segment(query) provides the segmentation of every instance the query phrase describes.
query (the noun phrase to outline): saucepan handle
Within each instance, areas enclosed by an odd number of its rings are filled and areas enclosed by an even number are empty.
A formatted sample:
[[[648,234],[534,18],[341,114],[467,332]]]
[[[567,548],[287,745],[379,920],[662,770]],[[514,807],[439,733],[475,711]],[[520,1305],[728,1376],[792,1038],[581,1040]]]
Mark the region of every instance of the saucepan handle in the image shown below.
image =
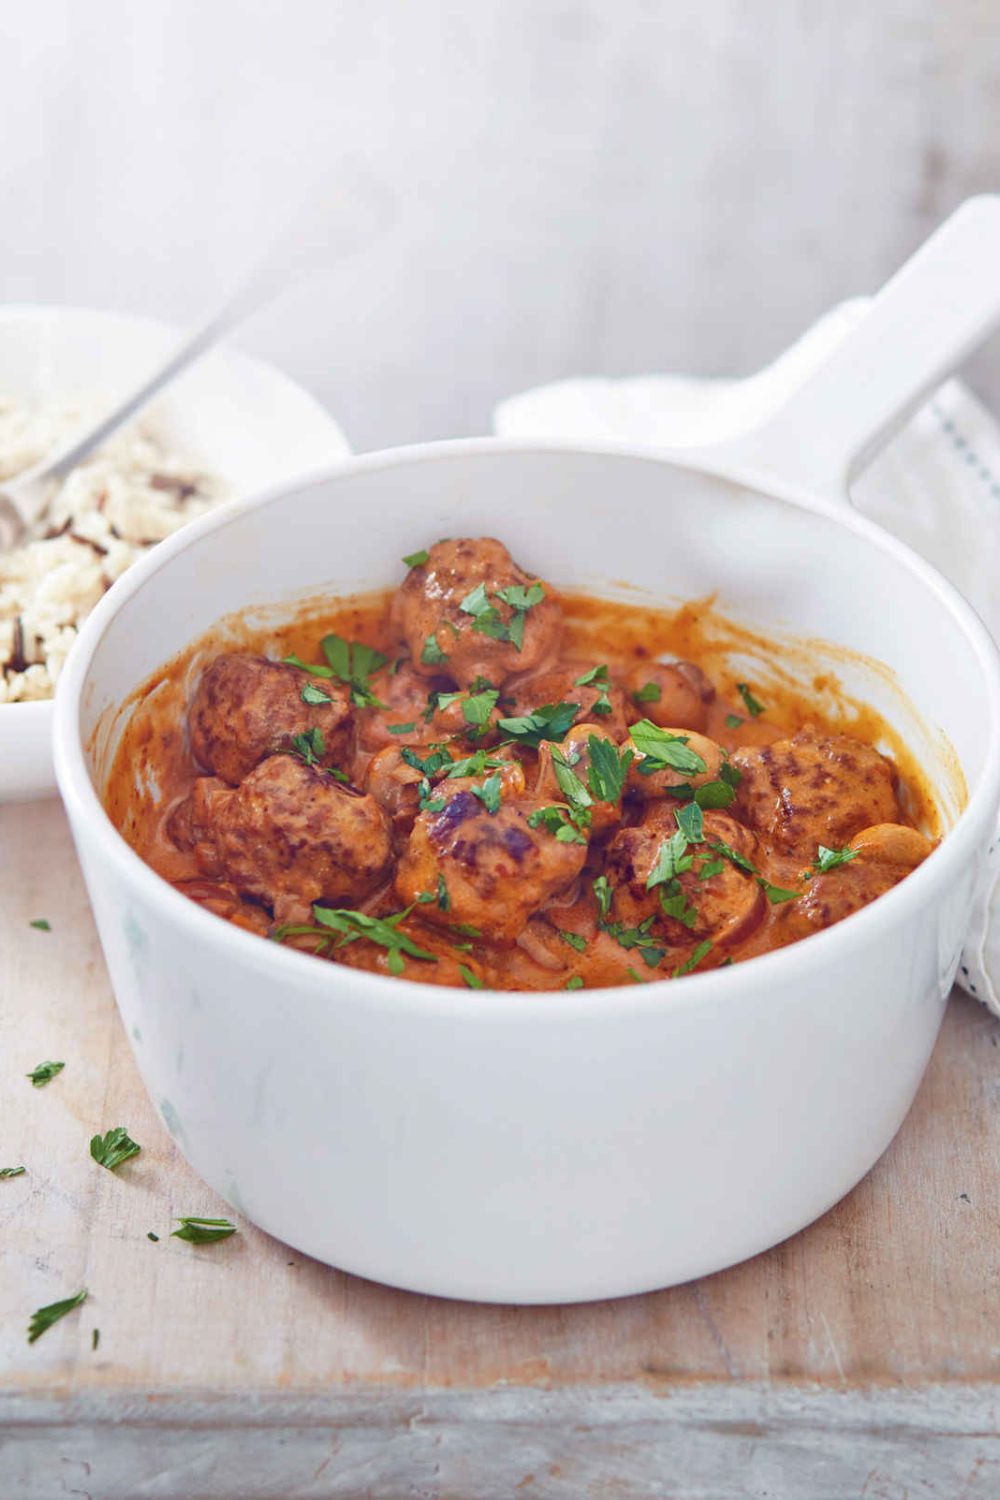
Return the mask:
[[[809,491],[846,504],[850,480],[923,400],[1000,322],[1000,195],[982,195],[967,199],[875,296],[861,319],[770,420],[758,428],[716,449],[719,469],[766,489]]]

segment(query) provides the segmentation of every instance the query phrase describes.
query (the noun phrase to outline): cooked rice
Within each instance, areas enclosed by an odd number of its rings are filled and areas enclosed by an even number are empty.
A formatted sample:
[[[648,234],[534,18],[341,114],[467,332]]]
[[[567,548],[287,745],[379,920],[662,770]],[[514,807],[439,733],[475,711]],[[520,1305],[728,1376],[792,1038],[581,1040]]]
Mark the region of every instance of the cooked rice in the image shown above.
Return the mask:
[[[227,497],[225,483],[165,446],[148,416],[129,424],[61,481],[55,481],[48,509],[25,542],[13,550],[0,553],[0,704],[51,698],[59,672],[83,620],[113,582],[150,547]],[[80,404],[40,407],[0,393],[0,482],[34,464],[70,439],[96,411],[83,411]]]

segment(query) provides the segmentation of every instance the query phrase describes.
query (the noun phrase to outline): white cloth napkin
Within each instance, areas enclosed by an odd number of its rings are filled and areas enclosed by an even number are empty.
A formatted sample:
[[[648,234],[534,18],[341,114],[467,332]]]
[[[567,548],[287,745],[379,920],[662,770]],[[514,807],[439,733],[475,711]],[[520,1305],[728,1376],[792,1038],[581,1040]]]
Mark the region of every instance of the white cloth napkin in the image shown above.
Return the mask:
[[[956,584],[1000,641],[1000,429],[994,419],[959,381],[948,381],[864,471],[852,489],[857,507],[911,545]],[[584,442],[598,439],[642,445],[695,446],[720,440],[753,427],[767,417],[827,353],[865,309],[863,298],[838,306],[820,320],[770,366],[745,379],[709,379],[664,375],[615,380],[574,378],[509,397],[497,407],[493,421],[498,435],[518,438],[555,437]],[[991,847],[987,875],[976,904],[958,977],[960,985],[1000,1016],[1000,839]]]

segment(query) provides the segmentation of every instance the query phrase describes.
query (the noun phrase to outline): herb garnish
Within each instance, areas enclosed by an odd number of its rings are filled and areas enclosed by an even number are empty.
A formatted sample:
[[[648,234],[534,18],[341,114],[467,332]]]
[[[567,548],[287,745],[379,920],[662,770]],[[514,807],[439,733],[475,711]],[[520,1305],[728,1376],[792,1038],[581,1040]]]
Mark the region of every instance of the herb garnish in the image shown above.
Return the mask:
[[[90,1154],[96,1162],[112,1172],[123,1163],[140,1152],[141,1147],[130,1138],[125,1127],[119,1126],[108,1131],[105,1136],[95,1135],[90,1142]]]
[[[427,747],[429,754],[425,757],[421,757],[416,750],[409,747],[403,747],[400,752],[401,758],[407,765],[421,773],[424,777],[428,778],[434,775],[445,766],[451,766],[453,762],[445,746],[441,744],[432,744]]]
[[[496,591],[492,597],[511,608],[510,622],[505,623],[495,605],[490,603],[485,583],[481,582],[460,602],[459,609],[472,617],[472,629],[497,641],[513,644],[518,653],[522,648],[527,612],[545,598],[544,586],[536,582],[526,588],[521,585],[512,585]]]
[[[387,949],[389,973],[398,976],[404,972],[404,955],[436,963],[436,956],[420,947],[406,934],[398,930],[400,925],[412,912],[413,904],[388,917],[376,918],[360,911],[328,908],[317,904],[312,907],[316,925],[287,925],[276,929],[273,935],[274,941],[283,942],[288,936],[317,936],[322,940],[313,951],[318,954],[326,953],[331,945],[340,949],[360,939],[366,939]],[[337,934],[340,940],[334,943],[331,934]]]
[[[587,946],[587,941],[583,936],[566,930],[556,929],[561,940],[574,949],[577,953],[581,953],[585,951]]]
[[[610,682],[608,668],[606,663],[593,668],[575,680],[574,686],[596,686],[599,690],[599,695],[592,707],[591,712],[602,716],[609,715],[614,711],[607,692]]]
[[[650,930],[655,919],[651,915],[636,927],[628,928],[623,923],[602,921],[601,928],[614,938],[617,943],[626,950],[637,949],[642,959],[647,966],[652,968],[657,966],[664,956],[665,949],[651,934]]]
[[[688,736],[675,734],[656,725],[646,718],[632,725],[630,731],[630,738],[641,758],[637,767],[640,774],[648,776],[665,769],[671,769],[687,775],[702,774],[707,771],[706,762],[698,753],[688,748]]]
[[[301,690],[301,700],[309,706],[330,705],[333,701],[327,693],[314,682],[310,681],[304,684]]]
[[[46,932],[51,932],[51,926],[48,920],[44,918],[31,920],[29,926],[34,929]]]
[[[58,1073],[62,1071],[65,1065],[64,1061],[45,1061],[36,1066],[32,1071],[26,1075],[32,1082],[34,1087],[39,1088],[51,1081]]]
[[[619,753],[616,746],[611,742],[592,734],[588,740],[590,763],[588,774],[588,783],[591,794],[596,800],[615,804],[620,799],[629,768],[636,757],[630,748]]]
[[[26,1173],[26,1168],[22,1165],[14,1167],[8,1167],[0,1168],[0,1179],[8,1179],[17,1177]]]
[[[737,683],[736,688],[750,716],[754,719],[765,712],[765,706],[754,697],[748,683]]]
[[[349,776],[338,768],[321,766],[321,758],[326,752],[326,742],[322,731],[317,725],[307,730],[291,736],[290,753],[298,757],[308,766],[324,771],[339,783],[349,783]]]
[[[796,899],[803,894],[801,891],[791,890],[774,885],[761,875],[752,862],[746,857],[721,840],[710,842],[708,847],[722,856],[747,873],[752,875],[770,903],[777,904]]]
[[[171,1232],[172,1236],[196,1244],[213,1243],[231,1236],[237,1232],[237,1228],[230,1220],[222,1218],[186,1217],[177,1216],[181,1227]]]
[[[452,763],[444,779],[451,779],[459,777],[484,775],[485,771],[503,767],[505,763],[502,759],[490,755],[486,748],[480,748],[470,755]]]
[[[495,815],[499,810],[501,802],[501,776],[499,772],[495,772],[480,786],[475,786],[471,788],[473,795],[483,802],[487,812]]]
[[[96,1352],[98,1348],[100,1337],[100,1330],[95,1327],[92,1331],[92,1351]]]
[[[709,940],[705,940],[696,947],[685,961],[672,972],[672,978],[678,978],[688,974],[704,959],[712,948],[714,944]]]
[[[632,697],[636,703],[652,702],[659,702],[662,696],[661,687],[650,679],[641,688],[633,692]]]
[[[613,897],[613,888],[605,875],[601,874],[593,881],[592,887],[598,907],[599,915],[602,921],[608,917]]]
[[[346,641],[334,632],[322,638],[320,645],[327,662],[335,677],[349,685],[351,702],[358,707],[385,707],[371,690],[370,679],[371,674],[386,664],[388,658],[373,648],[363,643]]]
[[[425,549],[420,549],[413,553],[403,557],[402,561],[408,568],[412,568],[422,566],[429,560],[429,551]]]
[[[423,664],[433,666],[438,666],[446,664],[448,660],[447,656],[438,644],[435,633],[431,632],[426,638],[421,652],[420,659]]]
[[[527,715],[499,719],[498,724],[503,733],[520,744],[537,749],[543,741],[561,742],[572,726],[581,706],[576,703],[562,702],[558,704],[541,705]]]
[[[820,844],[818,848],[817,857],[810,869],[809,873],[823,874],[856,858],[860,851],[847,847],[840,849],[833,849]]]
[[[74,1296],[40,1308],[32,1314],[27,1336],[28,1343],[32,1344],[55,1323],[84,1302],[89,1294],[85,1287]]]
[[[484,989],[485,985],[483,980],[464,964],[460,964],[458,967],[460,973],[466,985],[471,989]]]
[[[152,1231],[147,1231],[147,1239],[155,1243],[158,1243],[160,1238],[156,1233]]]
[[[415,721],[386,726],[389,733],[395,735],[401,735],[410,733],[414,731],[416,727]]]
[[[450,910],[450,895],[448,891],[444,875],[439,872],[437,882],[436,897],[439,910],[446,912]]]
[[[567,991],[572,991],[584,987],[584,980],[578,975],[573,975],[566,983],[563,988]]]
[[[725,717],[725,727],[731,730],[738,728],[744,721],[742,717],[733,713],[728,713]]]
[[[532,828],[543,827],[560,842],[586,845],[587,839],[575,824],[568,808],[556,805],[551,805],[532,811],[527,818],[528,826]]]

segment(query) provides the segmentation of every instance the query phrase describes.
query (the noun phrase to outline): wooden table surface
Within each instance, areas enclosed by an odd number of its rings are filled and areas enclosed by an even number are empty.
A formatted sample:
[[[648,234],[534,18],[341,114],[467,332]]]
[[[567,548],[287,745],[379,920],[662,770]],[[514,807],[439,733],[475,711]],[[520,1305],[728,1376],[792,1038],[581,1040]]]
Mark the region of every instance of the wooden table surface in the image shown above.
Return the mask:
[[[1000,1023],[957,994],[917,1101],[896,1141],[863,1184],[814,1226],[755,1260],[685,1287],[609,1303],[536,1309],[459,1304],[386,1289],[314,1263],[241,1221],[237,1237],[201,1248],[170,1238],[171,1215],[230,1213],[184,1163],[145,1095],[119,1022],[62,811],[51,802],[0,809],[1,1166],[25,1164],[26,1175],[0,1182],[0,1495],[31,1497],[328,1497],[632,1496],[957,1497],[972,1500],[1000,1495],[1000,1272],[997,1189],[1000,1136]],[[89,1137],[123,1123],[144,1149],[114,1175],[89,1159]],[[89,1301],[29,1347],[24,1334],[30,1312],[88,1286]],[[66,1060],[64,1073],[37,1090],[23,1076],[42,1059]],[[28,925],[44,916],[51,933]]]

